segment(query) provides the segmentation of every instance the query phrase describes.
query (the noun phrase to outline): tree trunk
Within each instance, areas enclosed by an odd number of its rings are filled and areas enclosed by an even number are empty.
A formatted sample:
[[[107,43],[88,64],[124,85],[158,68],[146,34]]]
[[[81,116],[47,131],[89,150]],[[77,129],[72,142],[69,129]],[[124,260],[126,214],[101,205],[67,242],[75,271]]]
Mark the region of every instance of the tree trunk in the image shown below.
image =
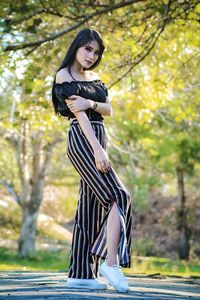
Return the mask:
[[[178,254],[180,259],[189,259],[190,245],[190,237],[191,235],[190,230],[188,226],[187,214],[186,201],[184,185],[184,173],[183,169],[180,165],[176,170],[177,172],[177,178],[178,196],[180,207],[177,211],[177,220],[178,228],[180,233],[179,240]]]
[[[32,177],[30,177],[29,187],[29,197],[26,196],[27,200],[22,202],[23,217],[19,242],[18,245],[18,249],[20,257],[30,257],[34,255],[35,251],[36,224],[37,222],[38,213],[43,196],[44,185],[45,175],[45,171],[48,165],[46,161],[42,162],[42,156],[43,152],[42,143],[42,136],[39,131],[32,139]]]
[[[30,257],[34,256],[35,252],[35,246],[36,228],[38,213],[41,203],[42,202],[44,186],[45,175],[44,173],[34,177],[32,180],[32,188],[29,202],[25,203],[25,206],[22,208],[23,212],[23,218],[21,228],[20,237],[18,245],[18,250],[20,257]]]
[[[23,211],[23,216],[21,228],[20,237],[18,243],[18,250],[20,257],[24,257],[23,258],[27,257],[31,257],[34,255],[35,251],[35,243],[36,229],[36,225],[38,213],[37,211],[33,211],[28,205]]]
[[[51,142],[45,141],[42,131],[30,132],[30,126],[27,120],[23,118],[20,128],[20,132],[17,137],[17,138],[11,134],[7,136],[7,139],[11,144],[14,147],[18,166],[21,185],[20,193],[18,195],[16,192],[13,185],[9,184],[5,181],[2,182],[20,206],[22,210],[22,220],[20,236],[18,243],[18,254],[22,257],[30,257],[34,256],[35,250],[35,246],[36,228],[38,213],[42,201],[46,174],[51,158],[52,150],[55,144],[61,141],[63,138],[56,138]]]

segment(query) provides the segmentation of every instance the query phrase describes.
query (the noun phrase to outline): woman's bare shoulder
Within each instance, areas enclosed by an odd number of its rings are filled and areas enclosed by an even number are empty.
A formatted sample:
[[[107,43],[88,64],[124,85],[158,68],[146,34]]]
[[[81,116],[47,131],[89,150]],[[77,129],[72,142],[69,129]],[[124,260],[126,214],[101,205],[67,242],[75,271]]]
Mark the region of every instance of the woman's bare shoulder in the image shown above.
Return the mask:
[[[71,80],[70,74],[69,73],[66,69],[62,69],[58,71],[56,75],[56,83],[70,82]]]
[[[90,73],[88,77],[91,79],[89,80],[95,80],[100,79],[99,75],[97,75],[99,74],[93,71],[89,71]]]

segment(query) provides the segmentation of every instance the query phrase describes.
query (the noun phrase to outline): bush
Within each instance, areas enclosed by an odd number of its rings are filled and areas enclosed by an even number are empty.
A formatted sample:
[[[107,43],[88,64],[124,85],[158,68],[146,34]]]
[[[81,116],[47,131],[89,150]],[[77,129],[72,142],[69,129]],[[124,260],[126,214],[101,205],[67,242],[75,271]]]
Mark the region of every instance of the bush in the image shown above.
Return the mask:
[[[133,253],[134,255],[143,256],[155,256],[159,255],[159,251],[156,246],[155,243],[152,239],[148,238],[143,238],[139,239],[134,242],[133,243]]]

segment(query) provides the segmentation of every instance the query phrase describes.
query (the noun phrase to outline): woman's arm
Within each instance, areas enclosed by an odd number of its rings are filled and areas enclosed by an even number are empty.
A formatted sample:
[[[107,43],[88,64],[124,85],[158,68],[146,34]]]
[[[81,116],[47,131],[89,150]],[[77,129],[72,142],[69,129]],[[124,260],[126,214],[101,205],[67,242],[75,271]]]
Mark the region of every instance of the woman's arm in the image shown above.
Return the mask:
[[[89,99],[86,99],[75,94],[74,95],[70,97],[71,100],[75,100],[77,101],[66,101],[67,105],[74,114],[74,112],[83,111],[88,109],[92,109],[94,105],[94,101]],[[110,105],[109,101],[107,96],[106,103],[97,103],[97,107],[95,110],[99,113],[105,116],[111,116],[112,112],[111,103]],[[56,74],[56,83],[70,82],[71,78],[71,77],[66,70],[62,69]],[[62,86],[56,87],[59,88],[59,96],[63,96],[60,98],[63,98],[65,93],[66,95],[68,91],[68,93],[71,92],[67,90],[67,88],[73,90],[75,86],[71,87],[66,85],[64,90],[63,91]],[[90,72],[94,79],[98,79],[98,75],[94,72]],[[69,98],[67,97],[66,96],[66,100],[70,99]]]
[[[108,98],[107,96],[106,103],[102,103],[96,102],[97,104],[97,106],[95,110],[96,111],[101,114],[105,116],[111,116],[112,114],[112,107]],[[92,103],[93,101],[91,109],[92,108],[93,108],[95,102],[93,100]]]
[[[91,146],[94,152],[96,166],[98,170],[104,173],[105,173],[109,172],[110,168],[110,162],[107,154],[105,150],[103,149],[95,135],[90,122],[85,112],[83,111],[79,111],[81,112],[75,113],[75,115],[78,121],[83,132]]]
[[[76,117],[83,131],[91,146],[94,151],[101,147],[101,146],[97,138],[96,137],[91,125],[91,124],[85,112],[78,112],[76,115]]]
[[[93,109],[95,101],[88,99],[86,99],[77,95],[72,95],[74,96],[70,96],[66,101],[68,107],[72,113],[76,113],[80,111],[83,111],[90,108],[91,109]],[[96,111],[101,114],[105,116],[111,116],[112,114],[112,110],[111,105],[107,97],[106,103],[102,103],[96,102],[97,104],[97,106],[95,110]],[[72,100],[67,100],[70,99]]]

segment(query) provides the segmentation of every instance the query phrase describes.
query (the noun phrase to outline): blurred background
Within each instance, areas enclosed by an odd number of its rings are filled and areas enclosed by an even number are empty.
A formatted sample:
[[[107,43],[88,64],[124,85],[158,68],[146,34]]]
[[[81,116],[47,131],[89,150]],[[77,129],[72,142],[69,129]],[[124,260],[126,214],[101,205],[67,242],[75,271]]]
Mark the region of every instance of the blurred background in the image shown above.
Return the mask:
[[[200,81],[200,36],[199,31],[200,1],[173,0],[115,1],[110,0],[100,1],[31,0],[33,1],[1,1],[0,6],[1,21],[0,110],[0,270],[68,270],[69,254],[74,216],[78,199],[79,187],[79,178],[66,155],[66,138],[70,123],[66,119],[55,116],[51,101],[51,87],[57,69],[61,63],[70,44],[77,32],[83,28],[88,27],[99,31],[104,41],[106,49],[101,63],[96,70],[109,89],[109,96],[113,109],[113,116],[104,118],[108,141],[108,152],[113,166],[121,179],[131,192],[133,205],[132,254],[132,268],[125,272],[134,273],[199,276],[200,272],[200,122]]]

